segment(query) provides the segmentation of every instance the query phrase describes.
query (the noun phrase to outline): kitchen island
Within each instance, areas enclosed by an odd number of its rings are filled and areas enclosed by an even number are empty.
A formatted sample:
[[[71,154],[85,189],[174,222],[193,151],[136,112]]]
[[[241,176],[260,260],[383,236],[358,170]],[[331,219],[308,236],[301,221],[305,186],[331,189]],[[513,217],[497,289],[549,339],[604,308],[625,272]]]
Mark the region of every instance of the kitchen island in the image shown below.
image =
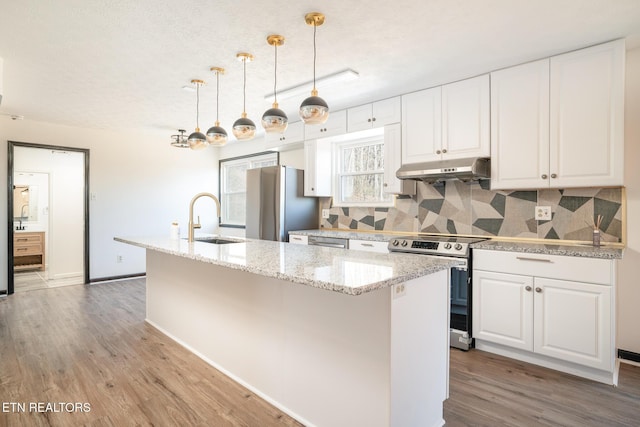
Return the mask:
[[[157,238],[114,238],[118,241],[147,249],[147,321],[221,371],[308,426],[401,426],[443,426],[442,405],[448,394],[448,298],[448,270],[456,262],[408,254],[377,254],[331,248],[247,239],[238,243],[216,244]]]

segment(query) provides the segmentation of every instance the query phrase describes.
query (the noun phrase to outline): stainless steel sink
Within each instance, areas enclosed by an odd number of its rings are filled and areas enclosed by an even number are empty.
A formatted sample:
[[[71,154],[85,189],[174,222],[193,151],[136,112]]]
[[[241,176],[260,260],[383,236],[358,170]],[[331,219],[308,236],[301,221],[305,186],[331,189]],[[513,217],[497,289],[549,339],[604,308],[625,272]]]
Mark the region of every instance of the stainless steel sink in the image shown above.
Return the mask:
[[[226,244],[239,243],[243,243],[243,241],[241,240],[232,240],[223,238],[215,237],[205,237],[201,238],[195,238],[194,241],[215,244]]]

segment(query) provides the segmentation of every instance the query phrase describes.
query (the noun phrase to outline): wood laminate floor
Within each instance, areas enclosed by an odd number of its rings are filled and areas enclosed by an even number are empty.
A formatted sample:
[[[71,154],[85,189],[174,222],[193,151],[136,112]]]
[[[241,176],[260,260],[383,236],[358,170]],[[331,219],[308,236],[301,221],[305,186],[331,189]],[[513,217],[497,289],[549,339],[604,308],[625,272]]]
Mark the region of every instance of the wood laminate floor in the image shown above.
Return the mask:
[[[145,298],[144,278],[88,286],[80,285],[26,292],[0,299],[0,426],[117,426],[140,425],[169,426],[295,426],[300,424],[231,380],[144,322]],[[446,402],[444,415],[448,426],[640,426],[640,367],[623,365],[619,388],[612,387],[478,351],[465,352],[451,350],[451,398]],[[90,412],[67,412],[61,403],[90,404]],[[29,412],[29,405],[39,404],[58,404],[40,408],[64,412]],[[21,412],[17,404],[25,404],[25,412]]]

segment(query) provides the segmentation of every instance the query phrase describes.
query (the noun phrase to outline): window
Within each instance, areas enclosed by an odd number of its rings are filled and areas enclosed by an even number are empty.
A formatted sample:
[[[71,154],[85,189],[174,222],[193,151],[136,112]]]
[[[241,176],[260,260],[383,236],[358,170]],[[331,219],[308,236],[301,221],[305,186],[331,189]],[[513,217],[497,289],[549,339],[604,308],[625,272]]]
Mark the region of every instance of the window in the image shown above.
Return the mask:
[[[220,160],[219,176],[220,182],[221,222],[221,226],[241,227],[245,227],[246,201],[246,171],[250,169],[268,166],[277,165],[279,160],[278,153],[262,153],[254,155],[222,160]]]
[[[362,136],[350,136],[348,140],[334,141],[333,146],[334,169],[335,173],[333,186],[334,206],[393,206],[393,197],[389,194],[383,192],[384,170],[384,132],[380,130],[374,133],[369,132]]]

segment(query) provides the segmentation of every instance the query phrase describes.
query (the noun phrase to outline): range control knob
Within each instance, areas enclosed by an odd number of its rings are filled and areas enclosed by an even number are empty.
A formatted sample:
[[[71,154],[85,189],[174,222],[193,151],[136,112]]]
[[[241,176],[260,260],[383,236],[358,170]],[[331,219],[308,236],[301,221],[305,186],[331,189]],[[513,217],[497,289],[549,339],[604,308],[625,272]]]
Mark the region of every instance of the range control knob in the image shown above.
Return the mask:
[[[403,247],[406,247],[408,243],[406,240],[403,240],[401,244]]]
[[[392,245],[394,246],[398,246],[399,244],[399,240],[395,239],[392,241]]]
[[[448,250],[451,249],[452,246],[451,243],[448,242],[444,244],[444,248]]]
[[[460,243],[456,243],[454,247],[456,251],[457,249],[458,251],[462,249],[462,245]]]

